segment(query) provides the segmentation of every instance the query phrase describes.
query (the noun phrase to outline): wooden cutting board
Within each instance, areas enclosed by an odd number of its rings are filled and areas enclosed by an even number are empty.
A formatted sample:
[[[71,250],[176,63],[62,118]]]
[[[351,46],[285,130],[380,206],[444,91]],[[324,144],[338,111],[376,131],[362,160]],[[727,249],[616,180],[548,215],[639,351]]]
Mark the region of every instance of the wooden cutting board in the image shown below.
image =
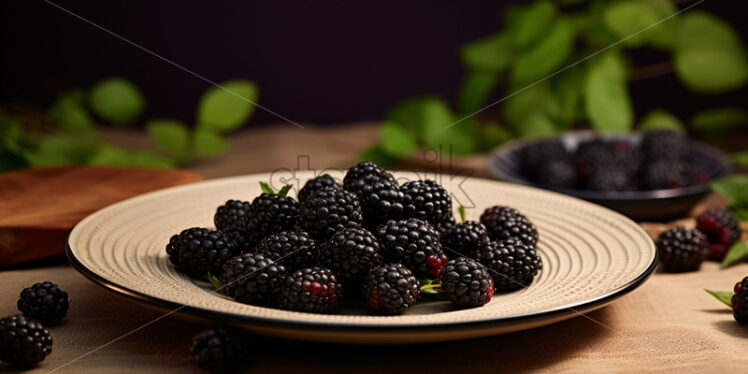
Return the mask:
[[[76,166],[72,167],[50,167],[27,169],[0,174],[0,268],[64,254],[67,234],[76,223],[89,214],[112,203],[146,192],[177,185],[199,181],[203,179],[199,174],[181,170],[107,167]]]

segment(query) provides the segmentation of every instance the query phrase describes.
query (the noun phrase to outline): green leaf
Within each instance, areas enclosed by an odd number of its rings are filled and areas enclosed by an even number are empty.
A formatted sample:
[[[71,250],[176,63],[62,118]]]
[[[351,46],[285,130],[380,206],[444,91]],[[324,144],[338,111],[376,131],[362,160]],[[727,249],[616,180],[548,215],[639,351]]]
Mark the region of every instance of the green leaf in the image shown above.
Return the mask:
[[[384,168],[391,167],[397,164],[397,159],[389,155],[382,150],[381,146],[373,146],[362,151],[359,156],[360,160],[365,161],[370,161],[375,163]]]
[[[499,82],[499,75],[493,72],[489,72],[477,70],[468,71],[462,83],[458,95],[457,102],[459,113],[465,115],[469,115],[482,108],[495,90]]]
[[[515,52],[513,48],[513,41],[511,35],[505,32],[501,32],[469,43],[462,47],[460,53],[463,64],[471,70],[480,70],[490,72],[499,72],[509,67],[515,58]]]
[[[707,289],[705,289],[705,291],[714,296],[718,300],[729,307],[732,308],[731,299],[734,294],[733,292],[725,291],[715,291]]]
[[[204,156],[213,156],[224,152],[229,148],[229,144],[227,140],[219,134],[208,130],[199,129],[193,132],[193,148],[197,155]]]
[[[88,164],[95,165],[120,166],[158,168],[172,168],[176,165],[173,160],[152,153],[144,150],[135,149],[131,150],[105,143],[99,146],[95,154],[89,159]]]
[[[97,116],[106,121],[119,125],[125,125],[130,124],[141,115],[145,108],[145,100],[139,89],[131,82],[123,78],[113,77],[101,81],[97,83],[91,88],[88,99],[91,108]]]
[[[22,133],[20,124],[14,121],[1,117],[0,118],[0,142],[0,149],[5,148],[15,153],[21,153],[21,137]]]
[[[568,127],[576,120],[581,103],[582,93],[584,85],[584,71],[579,67],[574,67],[559,74],[553,82],[553,94],[559,107],[559,118],[562,123]]]
[[[537,1],[522,12],[521,19],[513,29],[515,42],[518,46],[523,48],[533,43],[541,36],[547,33],[556,15],[556,7],[551,1]]]
[[[558,69],[568,58],[573,50],[575,37],[573,26],[569,20],[561,18],[557,20],[549,32],[538,42],[528,50],[524,52],[518,57],[511,74],[513,82],[528,82],[543,78]]]
[[[462,205],[461,204],[458,208],[458,212],[460,217],[460,221],[461,223],[465,223],[466,220],[465,215],[465,207]]]
[[[743,260],[748,258],[748,244],[741,242],[737,242],[732,245],[726,254],[721,265],[722,269],[733,265]]]
[[[660,23],[644,32],[649,42],[652,46],[664,49],[671,49],[676,41],[677,29],[678,31],[680,18],[676,17],[667,18],[678,12],[677,8],[671,0],[639,0],[640,3],[644,4],[652,9],[657,19]]]
[[[416,137],[414,134],[398,124],[393,122],[384,122],[380,128],[381,148],[388,154],[394,157],[405,157],[415,152],[418,148]]]
[[[70,95],[63,95],[59,97],[50,109],[49,113],[59,124],[62,131],[70,135],[92,138],[96,136],[97,131],[93,120],[89,114],[81,103],[79,98],[80,92],[75,92]]]
[[[737,33],[729,24],[706,12],[694,10],[683,15],[678,30],[674,53],[675,70],[682,81],[694,91],[708,93],[720,93],[738,88],[748,82],[748,53],[745,48]]]
[[[32,166],[70,165],[85,164],[92,152],[88,146],[79,139],[65,135],[55,135],[41,138],[34,149],[25,156]]]
[[[150,136],[159,147],[167,152],[171,155],[177,158],[183,158],[187,156],[189,144],[189,132],[187,128],[181,121],[172,119],[156,119],[148,122],[146,126]]]
[[[14,153],[0,146],[0,172],[8,171],[17,169],[22,168],[28,166],[27,160],[22,156]]]
[[[558,103],[552,93],[550,83],[546,81],[527,88],[515,95],[506,99],[502,108],[504,116],[514,129],[519,130],[524,124],[529,116],[533,116],[539,113],[548,118],[557,118],[560,113],[560,108]],[[517,92],[514,87],[510,87],[509,92]]]
[[[742,222],[748,222],[748,201],[743,203],[734,203],[730,205],[728,209],[733,215],[736,219]]]
[[[748,205],[748,175],[733,175],[718,180],[711,183],[712,189],[727,199],[731,204]]]
[[[199,128],[220,132],[232,131],[237,129],[250,118],[255,109],[255,104],[258,98],[258,87],[254,82],[246,80],[233,80],[222,83],[221,87],[210,87],[202,96],[198,104],[197,117],[197,123]]]
[[[510,131],[496,123],[484,123],[479,130],[479,141],[480,149],[485,150],[489,150],[512,139],[513,135]]]
[[[730,155],[732,159],[736,164],[745,168],[748,168],[748,151],[740,151],[742,152],[737,152]]]
[[[433,279],[427,278],[423,278],[419,280],[420,290],[421,293],[433,295],[439,294],[443,292],[440,278]]]
[[[628,93],[625,78],[625,68],[621,56],[616,53],[608,53],[594,60],[590,65],[585,82],[584,92],[586,112],[593,126],[600,131],[611,132],[625,132],[630,130],[633,122],[633,110]]]
[[[604,20],[607,26],[621,39],[629,37],[623,44],[633,47],[642,45],[649,40],[650,34],[660,27],[660,25],[651,28],[643,32],[639,32],[658,22],[660,19],[653,8],[649,6],[644,2],[636,1],[620,1],[610,4],[606,9],[604,15]]]
[[[554,122],[545,115],[541,113],[534,113],[526,118],[520,126],[516,127],[516,129],[520,136],[530,138],[545,137],[556,134],[558,131]]]
[[[727,107],[699,112],[694,115],[691,120],[690,125],[695,131],[712,134],[724,134],[748,125],[748,111],[741,108],[733,108]]]
[[[286,184],[278,191],[278,195],[283,196],[287,196],[288,192],[293,188],[293,185],[291,184]]]
[[[669,130],[684,134],[685,132],[685,128],[679,119],[669,112],[662,110],[653,110],[646,114],[639,124],[638,128],[640,132],[645,132],[653,130]]]
[[[267,183],[262,181],[259,182],[262,191],[263,193],[272,194],[276,194],[276,193],[272,187]]]

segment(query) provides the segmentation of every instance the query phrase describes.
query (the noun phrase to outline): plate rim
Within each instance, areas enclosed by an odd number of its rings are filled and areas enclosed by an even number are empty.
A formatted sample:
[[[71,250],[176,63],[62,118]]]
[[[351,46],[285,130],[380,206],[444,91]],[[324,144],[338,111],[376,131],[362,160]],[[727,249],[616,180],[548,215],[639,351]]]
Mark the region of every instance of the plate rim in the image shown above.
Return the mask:
[[[230,323],[244,325],[259,325],[281,328],[334,329],[341,332],[352,331],[367,333],[383,333],[446,330],[451,330],[463,327],[497,327],[539,321],[577,314],[581,315],[586,312],[600,308],[638,288],[653,274],[658,264],[659,255],[655,248],[652,260],[644,270],[628,282],[605,294],[579,302],[566,304],[539,311],[473,321],[452,321],[421,323],[416,325],[397,325],[358,323],[354,324],[346,323],[280,319],[239,314],[178,303],[137,291],[105,278],[87,267],[76,257],[70,241],[72,235],[78,227],[105,209],[148,195],[162,193],[167,190],[186,188],[198,184],[216,182],[222,180],[260,175],[268,173],[253,173],[243,175],[219,178],[156,190],[135,196],[109,205],[92,213],[77,223],[69,233],[66,240],[66,255],[71,266],[92,282],[109,291],[140,303],[176,314],[186,314],[211,319],[219,318]],[[625,216],[608,208],[571,196],[530,186],[523,186],[523,188],[559,195],[582,203],[594,205],[633,223],[641,230],[645,232],[637,223]],[[507,183],[490,179],[480,178],[472,178],[493,183]]]

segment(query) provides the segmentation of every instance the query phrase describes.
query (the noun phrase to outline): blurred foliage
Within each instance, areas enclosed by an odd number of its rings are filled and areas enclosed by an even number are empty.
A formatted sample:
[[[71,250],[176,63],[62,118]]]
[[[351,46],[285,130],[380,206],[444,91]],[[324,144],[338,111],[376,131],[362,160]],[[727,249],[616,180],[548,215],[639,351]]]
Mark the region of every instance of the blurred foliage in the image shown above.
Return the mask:
[[[146,99],[137,86],[126,79],[115,77],[102,80],[93,85],[89,90],[75,89],[62,93],[42,117],[29,118],[9,112],[5,115],[0,115],[0,172],[28,166],[63,165],[80,165],[78,164],[171,168],[188,163],[196,157],[208,157],[217,155],[227,150],[229,145],[224,136],[228,132],[236,130],[249,120],[254,111],[254,103],[258,97],[258,88],[255,83],[245,80],[232,80],[208,89],[199,100],[196,115],[196,124],[190,127],[179,120],[170,118],[155,118],[144,121],[147,133],[159,152],[119,146],[103,140],[98,130],[97,120],[120,127],[131,126],[141,118],[146,107]]]
[[[628,88],[634,70],[630,58],[631,51],[642,47],[659,50],[669,53],[672,70],[687,89],[700,94],[719,94],[740,88],[748,82],[748,51],[733,28],[719,18],[695,8],[677,15],[678,8],[670,0],[564,0],[554,1],[540,0],[525,5],[509,6],[504,13],[504,29],[466,44],[458,52],[466,71],[455,101],[455,110],[444,98],[429,96],[411,98],[395,105],[382,122],[380,144],[361,155],[392,164],[415,153],[419,148],[451,144],[455,154],[466,154],[488,149],[516,137],[533,137],[551,135],[579,126],[591,126],[600,132],[629,132],[637,126],[640,131],[665,128],[683,132],[692,130],[707,136],[721,136],[748,123],[748,111],[743,108],[721,108],[699,113],[687,122],[690,129],[673,114],[659,108],[636,119]],[[748,156],[740,155],[735,159],[744,161]],[[482,112],[490,109],[490,116]]]

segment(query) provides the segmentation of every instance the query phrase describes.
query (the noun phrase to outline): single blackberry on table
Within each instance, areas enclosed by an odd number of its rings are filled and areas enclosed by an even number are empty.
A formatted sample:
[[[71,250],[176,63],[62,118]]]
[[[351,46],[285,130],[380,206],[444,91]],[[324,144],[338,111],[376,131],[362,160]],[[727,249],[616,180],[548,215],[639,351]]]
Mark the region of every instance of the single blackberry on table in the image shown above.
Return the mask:
[[[414,218],[396,221],[392,219],[378,227],[375,234],[380,244],[385,261],[395,263],[401,263],[409,268],[418,276],[438,276],[444,263],[448,260],[442,249],[439,232],[427,222]]]
[[[419,283],[410,269],[401,264],[395,264],[383,265],[372,270],[363,283],[363,292],[369,306],[373,309],[391,315],[403,314],[415,304],[419,296]]]
[[[312,179],[308,180],[305,184],[299,191],[297,195],[298,202],[302,204],[307,201],[310,196],[317,191],[326,188],[330,188],[341,189],[344,187],[333,178],[333,177],[328,174],[322,174]]]
[[[255,253],[244,253],[229,260],[224,266],[219,278],[221,285],[220,292],[242,303],[257,305],[272,305],[275,299],[278,286],[286,274],[286,270],[284,266],[261,254]]]
[[[574,188],[577,184],[576,166],[569,160],[565,159],[563,160],[553,160],[543,164],[538,167],[535,174],[535,180],[540,184],[547,187],[556,188]]]
[[[372,269],[380,265],[382,261],[379,243],[374,235],[364,228],[347,228],[333,234],[329,240],[320,246],[318,264],[333,271],[341,282],[350,283],[360,283]]]
[[[516,210],[512,208],[504,206],[494,206],[486,209],[480,217],[480,222],[486,227],[489,237],[494,240],[517,239],[532,249],[534,249],[538,240],[538,231],[532,222],[525,216]]]
[[[689,151],[688,139],[684,136],[673,131],[663,130],[654,130],[644,134],[640,144],[640,148],[645,157],[650,161],[659,159],[678,160],[688,159]]]
[[[399,190],[397,182],[392,174],[385,171],[375,164],[368,161],[363,161],[349,169],[343,181],[344,188],[354,194],[358,199],[363,213],[365,225],[370,228],[374,228],[381,223],[391,219],[397,219],[403,216],[405,195]]]
[[[733,310],[734,317],[736,321],[742,324],[748,324],[748,277],[745,277],[739,282],[735,284],[734,289],[734,294],[731,299],[731,303]]]
[[[494,281],[484,265],[470,258],[464,257],[459,257],[449,261],[445,264],[440,277],[441,283],[441,287],[452,303],[459,307],[466,308],[479,307],[489,302],[494,292]]]
[[[463,206],[459,206],[459,210],[462,223],[456,224],[446,235],[442,236],[442,244],[448,250],[452,250],[463,256],[476,257],[478,249],[488,244],[489,238],[487,230],[485,226],[477,221],[465,221],[465,210]]]
[[[316,238],[322,240],[328,238],[334,233],[348,227],[357,227],[363,225],[363,215],[357,198],[350,192],[342,189],[330,187],[326,187],[315,192],[304,202],[300,205],[300,220],[301,226]]]
[[[740,228],[739,223],[729,211],[723,208],[713,208],[701,214],[697,218],[697,229],[706,235],[709,245],[709,251],[708,258],[714,260],[722,260],[731,246],[740,238]]]
[[[263,193],[254,199],[252,203],[248,218],[248,231],[257,233],[258,237],[262,238],[275,232],[286,230],[292,230],[297,228],[299,223],[299,205],[294,199],[280,194]]]
[[[38,322],[23,315],[19,314],[0,319],[0,361],[6,362],[18,368],[27,368],[35,365],[44,360],[47,355],[51,353],[53,340],[48,331]]]
[[[656,245],[664,270],[668,272],[683,272],[697,270],[705,259],[708,253],[708,242],[706,236],[698,230],[691,230],[684,227],[675,227],[660,234],[656,241]]]
[[[504,292],[513,291],[529,285],[542,268],[542,260],[535,250],[520,241],[513,239],[507,239],[501,241],[491,242],[487,245],[479,249],[477,258],[488,270],[494,280],[494,289],[498,292]]]
[[[209,272],[216,274],[220,273],[224,263],[241,252],[240,248],[224,233],[203,228],[196,227],[184,230],[178,234],[171,237],[166,247],[166,251],[171,262],[181,271],[191,276],[199,276]]]
[[[197,366],[207,371],[214,373],[228,373],[238,371],[247,361],[247,355],[249,351],[247,344],[247,338],[244,333],[235,328],[226,327],[224,328],[214,328],[205,330],[193,337],[191,342],[190,351]]]
[[[421,219],[427,221],[432,224],[436,224],[449,218],[452,214],[452,203],[450,195],[442,186],[431,180],[414,180],[406,183],[400,186],[400,191],[405,195],[404,210],[404,217]]]
[[[565,160],[570,158],[570,156],[561,142],[557,140],[544,140],[529,144],[522,152],[522,158],[526,169],[531,172],[531,174],[536,175],[539,168],[545,164],[557,160]]]
[[[299,269],[295,272],[286,276],[282,281],[280,285],[278,303],[282,309],[316,313],[324,313],[333,310],[337,305],[343,294],[343,287],[338,281],[334,273],[328,269],[317,267]]]
[[[250,208],[250,203],[245,201],[233,200],[228,200],[225,204],[218,207],[214,216],[214,223],[218,231],[226,232],[233,229],[245,229],[247,226],[247,220]]]
[[[22,289],[17,305],[18,309],[27,316],[48,325],[53,325],[58,323],[66,316],[69,306],[68,294],[59,288],[58,285],[47,281],[45,282],[37,283],[30,287]]]
[[[318,249],[316,243],[307,232],[300,230],[283,231],[268,235],[259,242],[254,252],[262,254],[267,258],[281,262],[290,270],[294,270],[311,265],[315,260],[318,254]]]
[[[690,170],[690,166],[687,162],[668,159],[659,159],[645,164],[642,169],[641,181],[643,189],[650,190],[669,189],[685,187],[691,184]]]

